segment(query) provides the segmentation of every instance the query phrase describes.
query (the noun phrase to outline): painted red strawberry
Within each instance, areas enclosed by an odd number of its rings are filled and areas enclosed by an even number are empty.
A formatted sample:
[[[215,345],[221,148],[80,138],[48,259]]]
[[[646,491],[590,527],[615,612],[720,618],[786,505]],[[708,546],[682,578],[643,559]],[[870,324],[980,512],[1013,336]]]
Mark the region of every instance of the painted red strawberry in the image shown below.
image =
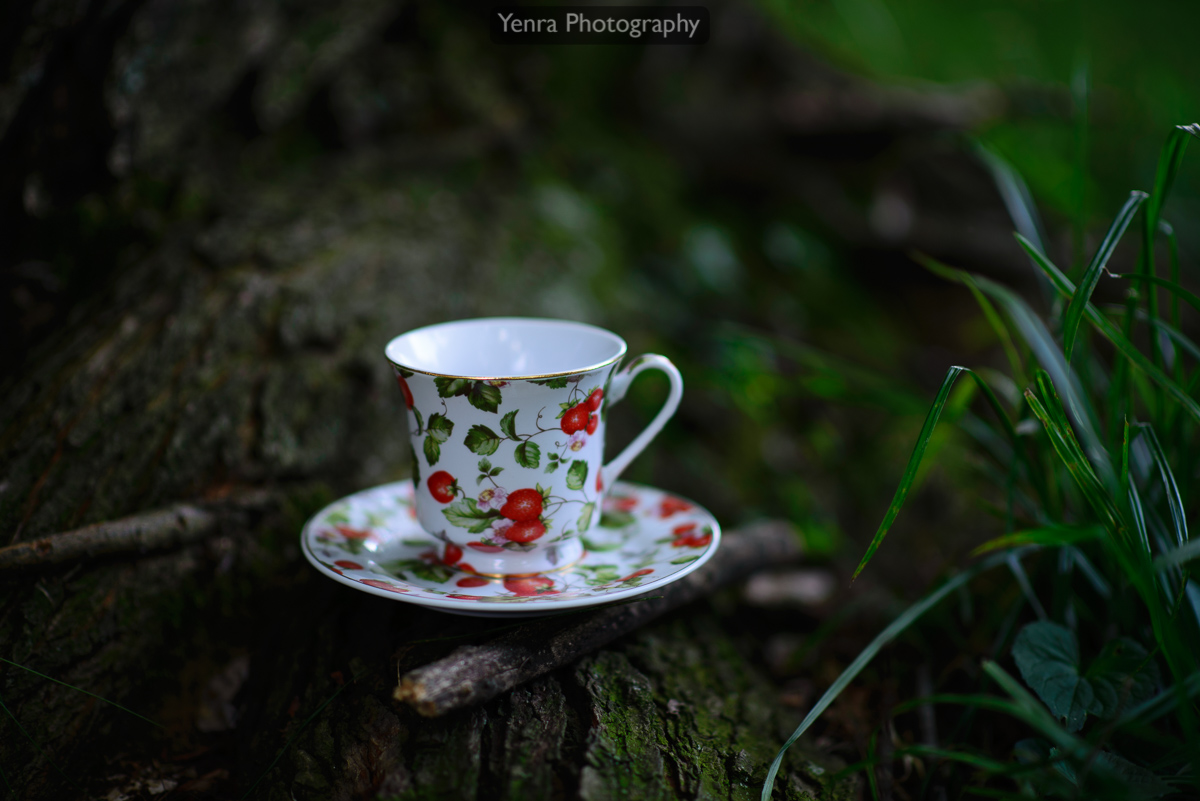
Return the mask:
[[[476,573],[478,572],[473,566],[468,563],[464,562],[459,562],[454,566],[459,570],[470,573]]]
[[[397,382],[403,394],[407,409],[412,409],[414,405],[414,400],[410,389],[404,377],[400,375],[397,375]]]
[[[403,593],[408,591],[408,590],[382,581],[370,579],[362,579],[359,583],[373,587],[397,593]]]
[[[604,391],[600,388],[595,388],[590,394],[585,403],[590,411],[596,411],[600,408],[604,395]]]
[[[631,512],[638,504],[636,497],[624,496],[611,495],[607,500],[607,505],[612,509],[624,512]]]
[[[456,586],[466,588],[471,588],[485,586],[489,583],[487,579],[476,577],[466,577],[456,581]]]
[[[520,596],[531,596],[549,594],[557,594],[557,590],[552,589],[554,581],[544,575],[504,580],[504,586],[506,590]]]
[[[432,496],[439,502],[444,504],[453,501],[458,489],[455,478],[445,470],[436,472],[427,479],[427,486]]]
[[[546,528],[539,520],[535,519],[515,523],[505,531],[505,535],[510,541],[524,543],[530,542],[539,538],[545,534]]]
[[[335,528],[346,540],[359,541],[370,539],[376,539],[375,534],[369,530],[356,529],[346,526],[336,524]]]
[[[569,435],[586,428],[588,422],[589,412],[585,402],[577,405],[566,412],[561,419],[560,423],[560,427],[563,432]]]
[[[619,580],[621,582],[626,582],[645,575],[649,575],[655,571],[651,568],[644,568],[633,573]]]
[[[712,540],[712,534],[710,530],[700,534],[688,533],[680,536],[673,540],[672,545],[674,547],[702,548],[708,546]]]
[[[449,594],[445,597],[452,599],[468,601],[478,601],[481,596],[468,595],[460,594]]]
[[[543,497],[538,490],[530,488],[523,488],[510,493],[505,503],[500,509],[500,513],[503,517],[518,522],[523,522],[533,520],[541,516],[543,509]]]
[[[602,475],[602,471],[597,471],[596,478],[596,488],[597,492],[602,492],[604,487],[603,482]]]
[[[676,513],[690,510],[694,507],[690,503],[674,496],[667,496],[662,499],[659,513],[661,518],[666,518]]]
[[[447,544],[445,547],[442,561],[446,564],[453,565],[462,559],[463,553],[461,548],[453,544]]]
[[[695,530],[698,524],[694,522],[690,523],[682,524],[673,528],[672,533],[677,537],[691,532]]]
[[[334,563],[337,567],[340,567],[346,570],[359,570],[363,569],[361,565],[353,561],[347,560],[339,560]]]
[[[488,553],[498,553],[504,550],[503,546],[494,545],[482,542],[471,542],[467,544],[467,546],[477,551]]]
[[[599,422],[599,415],[594,413],[588,417],[585,429],[588,435],[594,435],[597,429]]]

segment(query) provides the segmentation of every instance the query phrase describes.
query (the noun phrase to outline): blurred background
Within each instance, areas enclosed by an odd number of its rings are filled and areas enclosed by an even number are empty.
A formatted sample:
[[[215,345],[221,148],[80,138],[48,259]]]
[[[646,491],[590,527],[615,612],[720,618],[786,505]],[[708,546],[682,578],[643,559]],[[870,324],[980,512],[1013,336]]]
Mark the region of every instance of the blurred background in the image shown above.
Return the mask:
[[[381,351],[388,337],[419,325],[467,316],[530,315],[586,320],[618,331],[636,352],[662,352],[680,365],[688,388],[678,418],[625,476],[703,501],[729,526],[768,515],[793,521],[810,554],[845,575],[875,531],[947,367],[1001,365],[996,338],[967,292],[922,269],[914,253],[998,279],[1047,308],[995,178],[997,159],[1015,168],[1043,214],[1048,252],[1077,275],[1131,188],[1151,189],[1158,152],[1171,126],[1200,117],[1197,3],[898,0],[731,0],[711,3],[712,37],[704,47],[492,45],[485,3],[293,0],[8,2],[0,12],[0,361],[4,376],[0,527],[11,543],[189,498],[221,498],[241,488],[315,479],[326,497],[408,475],[400,403]],[[867,577],[909,596],[1000,529],[987,504],[994,499],[960,428],[942,427],[922,483]],[[1165,213],[1178,233],[1187,285],[1200,243],[1200,168],[1186,162]],[[615,449],[658,409],[666,383],[645,377],[613,420]],[[1132,272],[1135,253],[1119,249],[1113,271]]]
[[[684,409],[665,442],[628,476],[706,499],[726,521],[780,514],[798,522],[813,550],[828,554],[874,527],[937,381],[950,363],[985,364],[993,357],[990,332],[965,292],[929,275],[910,258],[915,250],[1028,290],[1036,286],[981,148],[1013,164],[1045,215],[1050,255],[1077,269],[1130,188],[1149,188],[1159,144],[1171,126],[1195,117],[1198,69],[1188,31],[1199,14],[1193,4],[1053,3],[725,2],[712,6],[712,39],[705,47],[503,47],[489,42],[484,4],[265,2],[13,4],[3,12],[0,195],[3,368],[17,377],[74,322],[139,301],[159,279],[119,277],[137,269],[162,272],[166,282],[262,271],[284,299],[268,302],[284,344],[336,347],[349,329],[362,338],[362,369],[378,379],[383,365],[368,361],[391,333],[436,320],[479,314],[528,314],[582,319],[615,328],[640,349],[659,350],[682,363],[690,385]],[[1185,168],[1170,206],[1185,254],[1196,252],[1197,171]],[[393,444],[356,456],[349,485],[387,478],[407,464]],[[228,481],[289,473],[288,442],[257,447],[269,456],[253,476],[221,464]],[[147,500],[164,500],[207,480],[188,476],[151,486]],[[662,391],[647,380],[632,404],[644,419]],[[355,312],[366,284],[380,290],[378,307]],[[391,402],[372,382],[369,401],[381,417]],[[955,501],[929,501],[929,515],[953,515]],[[298,423],[283,439],[319,436]],[[340,284],[344,300],[314,286]]]

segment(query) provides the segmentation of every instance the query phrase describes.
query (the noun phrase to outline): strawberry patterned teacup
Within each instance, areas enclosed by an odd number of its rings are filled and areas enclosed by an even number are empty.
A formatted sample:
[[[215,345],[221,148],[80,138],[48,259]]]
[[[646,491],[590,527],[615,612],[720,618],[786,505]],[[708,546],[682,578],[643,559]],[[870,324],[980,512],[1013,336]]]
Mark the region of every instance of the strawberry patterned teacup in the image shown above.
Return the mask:
[[[682,395],[682,378],[672,362],[652,353],[637,357],[618,370],[627,348],[623,339],[606,330],[577,322],[521,318],[488,318],[437,324],[405,333],[389,341],[385,351],[404,397],[412,444],[416,511],[421,526],[443,543],[443,562],[482,576],[534,575],[568,567],[583,557],[582,535],[598,522],[603,493],[674,414]],[[624,396],[635,375],[649,368],[664,371],[671,382],[668,397],[658,414],[624,451],[606,465],[603,460],[605,423],[609,407]]]

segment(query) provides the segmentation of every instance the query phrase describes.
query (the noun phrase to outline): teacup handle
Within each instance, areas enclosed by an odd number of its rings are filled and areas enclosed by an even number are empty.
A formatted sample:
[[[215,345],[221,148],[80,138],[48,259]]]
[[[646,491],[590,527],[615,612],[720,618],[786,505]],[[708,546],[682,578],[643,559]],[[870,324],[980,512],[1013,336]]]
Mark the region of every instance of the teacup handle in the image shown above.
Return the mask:
[[[655,354],[646,354],[636,358],[614,375],[608,388],[607,403],[613,404],[621,400],[625,395],[634,378],[647,369],[658,369],[666,374],[670,383],[669,394],[661,409],[647,427],[618,455],[602,468],[601,473],[604,489],[610,488],[631,461],[641,452],[662,429],[671,416],[675,413],[682,397],[683,383],[680,372],[666,357]]]

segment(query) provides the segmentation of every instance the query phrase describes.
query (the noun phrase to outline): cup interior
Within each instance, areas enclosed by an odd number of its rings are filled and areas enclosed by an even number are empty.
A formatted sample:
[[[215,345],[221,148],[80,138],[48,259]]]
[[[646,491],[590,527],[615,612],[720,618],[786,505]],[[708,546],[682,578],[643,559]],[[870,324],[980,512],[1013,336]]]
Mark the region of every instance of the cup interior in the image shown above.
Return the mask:
[[[478,379],[517,379],[583,372],[617,361],[625,354],[626,344],[620,337],[604,329],[576,322],[528,318],[484,318],[438,324],[410,331],[391,340],[385,348],[386,357],[397,366],[428,374]]]

